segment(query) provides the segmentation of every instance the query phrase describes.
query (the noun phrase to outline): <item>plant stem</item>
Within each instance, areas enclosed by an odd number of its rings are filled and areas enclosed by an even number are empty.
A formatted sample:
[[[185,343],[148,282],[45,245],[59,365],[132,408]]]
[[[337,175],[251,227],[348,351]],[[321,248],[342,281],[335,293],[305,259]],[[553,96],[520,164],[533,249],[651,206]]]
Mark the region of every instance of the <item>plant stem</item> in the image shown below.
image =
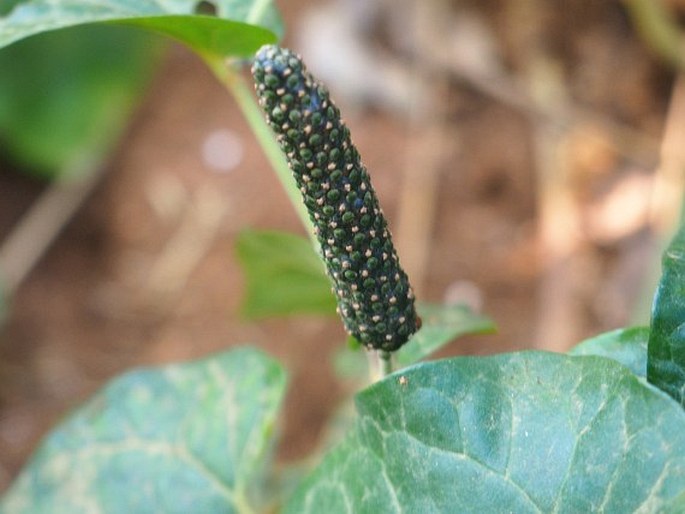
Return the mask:
[[[245,81],[235,67],[218,56],[201,54],[206,63],[219,80],[233,96],[252,130],[296,211],[310,238],[318,250],[318,244],[313,236],[313,227],[300,193],[284,156],[270,129],[264,120],[264,116],[253,95],[251,89],[246,85]]]
[[[381,350],[366,350],[366,354],[368,363],[369,375],[370,383],[374,383],[384,378],[393,372],[392,353]]]
[[[385,377],[393,372],[392,353],[380,350],[379,352],[380,368],[380,374],[381,378]]]
[[[674,14],[661,2],[655,2],[651,0],[626,0],[625,4],[639,32],[647,43],[664,59],[681,71],[685,65],[682,54],[683,37]]]

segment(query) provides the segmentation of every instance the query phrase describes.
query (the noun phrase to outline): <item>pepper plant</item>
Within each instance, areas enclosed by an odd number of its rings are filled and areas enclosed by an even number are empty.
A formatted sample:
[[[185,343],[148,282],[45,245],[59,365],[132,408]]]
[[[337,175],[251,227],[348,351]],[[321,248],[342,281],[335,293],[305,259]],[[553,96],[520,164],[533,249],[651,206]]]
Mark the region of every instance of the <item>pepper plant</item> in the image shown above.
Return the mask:
[[[270,1],[250,0],[151,2],[24,0],[0,20],[0,45],[40,32],[85,23],[125,23],[155,30],[184,41],[204,59],[241,105],[306,225],[313,226],[316,246],[327,266],[328,280],[316,262],[310,242],[275,233],[245,233],[237,245],[249,282],[247,303],[264,314],[329,309],[331,284],[346,329],[370,351],[380,351],[387,362],[393,351],[397,370],[363,389],[355,397],[356,414],[345,434],[291,490],[275,487],[269,464],[277,415],[286,387],[285,371],[276,361],[252,348],[238,348],[194,362],[133,371],[111,382],[47,436],[0,504],[2,514],[59,512],[286,513],[398,513],[509,512],[522,513],[685,512],[685,357],[683,353],[685,228],[681,230],[664,256],[664,275],[656,296],[651,326],[625,328],[585,341],[566,354],[529,351],[483,357],[463,357],[416,363],[457,335],[491,330],[491,323],[462,309],[415,303],[406,274],[402,271],[367,172],[325,87],[313,78],[296,55],[274,46],[265,46],[252,61],[257,93],[268,120],[266,124],[250,92],[226,57],[248,57],[264,44],[274,45],[282,28]],[[281,293],[278,281],[263,285],[273,271],[269,256],[290,257],[309,293],[297,299]]]

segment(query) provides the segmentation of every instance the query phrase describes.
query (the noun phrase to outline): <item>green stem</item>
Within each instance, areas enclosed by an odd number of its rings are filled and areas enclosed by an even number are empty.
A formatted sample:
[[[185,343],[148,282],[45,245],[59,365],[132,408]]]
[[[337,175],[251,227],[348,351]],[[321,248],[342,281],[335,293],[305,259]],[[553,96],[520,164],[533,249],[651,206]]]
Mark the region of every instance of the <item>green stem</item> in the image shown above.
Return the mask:
[[[264,115],[256,101],[251,89],[247,85],[237,69],[219,57],[214,55],[201,54],[205,62],[219,80],[233,96],[252,130],[296,211],[310,238],[318,249],[318,244],[313,235],[313,227],[300,193],[283,153],[275,139],[271,130],[265,121]]]
[[[374,383],[384,378],[393,372],[392,353],[380,350],[368,350],[365,352],[367,357],[370,383]]]
[[[380,350],[379,352],[380,366],[380,373],[381,377],[385,377],[393,372],[392,353]]]
[[[649,45],[672,65],[682,70],[685,65],[682,53],[683,37],[675,18],[673,14],[662,2],[653,0],[626,0],[626,5],[635,23],[638,30]]]

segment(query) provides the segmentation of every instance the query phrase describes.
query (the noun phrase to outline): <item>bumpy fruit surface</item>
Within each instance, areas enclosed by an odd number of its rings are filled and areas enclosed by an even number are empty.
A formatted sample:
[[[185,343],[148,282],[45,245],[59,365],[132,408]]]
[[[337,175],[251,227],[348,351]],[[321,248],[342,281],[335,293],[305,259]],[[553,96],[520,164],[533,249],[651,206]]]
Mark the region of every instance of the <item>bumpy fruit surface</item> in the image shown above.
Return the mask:
[[[376,195],[357,151],[351,141],[349,131],[341,119],[339,110],[333,103],[326,88],[309,74],[300,58],[289,50],[270,45],[262,48],[256,56],[252,70],[260,103],[283,151],[299,187],[315,230],[338,303],[338,309],[347,331],[368,347],[391,352],[401,347],[419,327],[420,321],[416,313],[413,294],[407,276],[401,267]]]

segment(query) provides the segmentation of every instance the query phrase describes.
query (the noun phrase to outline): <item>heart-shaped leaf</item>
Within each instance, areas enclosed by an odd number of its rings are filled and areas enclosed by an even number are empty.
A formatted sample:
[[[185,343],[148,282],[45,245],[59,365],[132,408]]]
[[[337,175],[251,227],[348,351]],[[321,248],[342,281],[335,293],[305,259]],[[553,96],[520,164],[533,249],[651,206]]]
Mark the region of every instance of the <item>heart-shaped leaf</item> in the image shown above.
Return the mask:
[[[289,513],[427,513],[462,512],[569,513],[681,512],[685,511],[685,412],[672,399],[637,378],[622,365],[602,357],[577,357],[537,352],[528,352],[490,357],[465,357],[422,364],[393,374],[357,396],[358,421],[351,435],[325,458],[321,466],[302,484],[285,510]]]
[[[285,390],[285,376],[279,365],[256,350],[238,349],[196,362],[131,372],[113,381],[48,436],[0,504],[2,514],[66,513],[75,514],[93,512],[122,513],[252,513],[253,502],[265,500],[259,476],[272,441],[276,414]]]

